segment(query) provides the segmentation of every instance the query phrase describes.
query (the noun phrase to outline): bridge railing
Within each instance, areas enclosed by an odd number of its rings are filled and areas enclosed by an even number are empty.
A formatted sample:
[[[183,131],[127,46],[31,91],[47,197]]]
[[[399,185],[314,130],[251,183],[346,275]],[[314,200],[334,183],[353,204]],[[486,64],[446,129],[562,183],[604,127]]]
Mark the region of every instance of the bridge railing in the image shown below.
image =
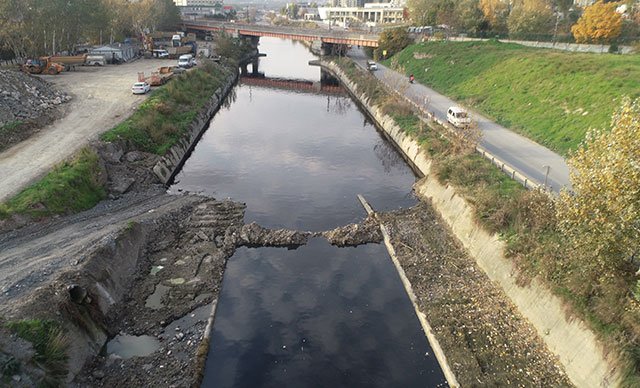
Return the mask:
[[[241,30],[255,32],[265,32],[297,35],[321,38],[338,38],[350,40],[360,40],[373,41],[377,42],[379,39],[378,35],[338,30],[314,29],[306,29],[284,26],[279,26],[261,25],[238,23],[215,22],[209,21],[184,21],[185,26],[194,28],[201,27],[207,27],[232,31]]]

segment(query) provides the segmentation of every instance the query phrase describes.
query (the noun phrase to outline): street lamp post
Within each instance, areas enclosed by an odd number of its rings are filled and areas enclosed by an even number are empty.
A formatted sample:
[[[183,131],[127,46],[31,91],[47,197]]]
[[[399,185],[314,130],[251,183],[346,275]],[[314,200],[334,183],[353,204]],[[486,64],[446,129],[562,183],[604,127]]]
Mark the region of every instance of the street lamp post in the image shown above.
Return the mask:
[[[544,186],[545,188],[549,187],[547,186],[548,180],[548,176],[550,171],[550,167],[549,165],[545,165],[541,168],[546,169],[546,170],[544,182]]]

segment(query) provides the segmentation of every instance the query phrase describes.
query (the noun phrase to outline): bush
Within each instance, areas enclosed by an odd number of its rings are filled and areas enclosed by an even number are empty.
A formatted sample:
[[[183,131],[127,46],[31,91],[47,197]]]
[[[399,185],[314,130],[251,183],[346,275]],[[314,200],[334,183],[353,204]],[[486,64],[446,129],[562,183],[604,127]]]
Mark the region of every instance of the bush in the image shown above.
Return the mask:
[[[38,385],[46,387],[59,387],[64,381],[68,372],[67,363],[68,359],[67,352],[68,342],[65,334],[62,328],[57,322],[50,320],[41,320],[35,319],[10,322],[6,326],[20,337],[32,343],[36,353],[34,359],[37,363],[43,367],[46,373]]]

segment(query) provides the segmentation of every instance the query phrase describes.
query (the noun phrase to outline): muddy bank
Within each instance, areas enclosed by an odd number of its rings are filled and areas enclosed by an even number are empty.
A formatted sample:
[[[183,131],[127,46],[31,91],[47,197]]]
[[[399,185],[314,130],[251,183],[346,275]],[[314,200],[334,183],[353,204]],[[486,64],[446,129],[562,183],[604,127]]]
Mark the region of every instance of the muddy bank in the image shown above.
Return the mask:
[[[431,206],[422,203],[413,208],[400,211],[380,214],[380,220],[387,227],[398,258],[415,292],[420,309],[425,313],[446,355],[449,364],[461,386],[572,386],[556,357],[548,351],[533,327],[520,314],[504,292],[496,287],[455,238],[445,223]]]
[[[230,201],[208,200],[199,203],[190,210],[182,211],[180,217],[172,216],[169,221],[154,233],[155,237],[147,243],[129,288],[121,302],[115,304],[104,323],[110,338],[116,337],[81,373],[71,385],[80,387],[99,386],[197,386],[201,365],[208,350],[208,342],[204,339],[208,316],[215,309],[226,262],[240,246],[270,246],[295,247],[303,244],[312,236],[328,235],[337,243],[355,245],[365,242],[380,241],[377,224],[368,219],[362,224],[355,224],[329,231],[316,233],[287,230],[270,230],[255,224],[243,224],[244,205]]]

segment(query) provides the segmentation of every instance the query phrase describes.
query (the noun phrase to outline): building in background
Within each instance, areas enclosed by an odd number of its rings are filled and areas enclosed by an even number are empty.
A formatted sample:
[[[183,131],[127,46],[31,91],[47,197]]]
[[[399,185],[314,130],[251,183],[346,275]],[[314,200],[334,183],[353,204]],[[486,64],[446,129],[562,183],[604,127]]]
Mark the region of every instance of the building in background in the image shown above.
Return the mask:
[[[383,24],[391,24],[402,23],[405,19],[405,7],[398,6],[393,3],[365,3],[361,6],[318,7],[318,13],[321,20],[331,25],[337,25],[347,27],[353,24],[363,24],[371,27]],[[342,1],[361,1],[359,0],[339,0]]]
[[[211,16],[216,15],[221,13],[223,9],[223,0],[173,0],[176,6],[179,8],[182,15],[197,16]]]

